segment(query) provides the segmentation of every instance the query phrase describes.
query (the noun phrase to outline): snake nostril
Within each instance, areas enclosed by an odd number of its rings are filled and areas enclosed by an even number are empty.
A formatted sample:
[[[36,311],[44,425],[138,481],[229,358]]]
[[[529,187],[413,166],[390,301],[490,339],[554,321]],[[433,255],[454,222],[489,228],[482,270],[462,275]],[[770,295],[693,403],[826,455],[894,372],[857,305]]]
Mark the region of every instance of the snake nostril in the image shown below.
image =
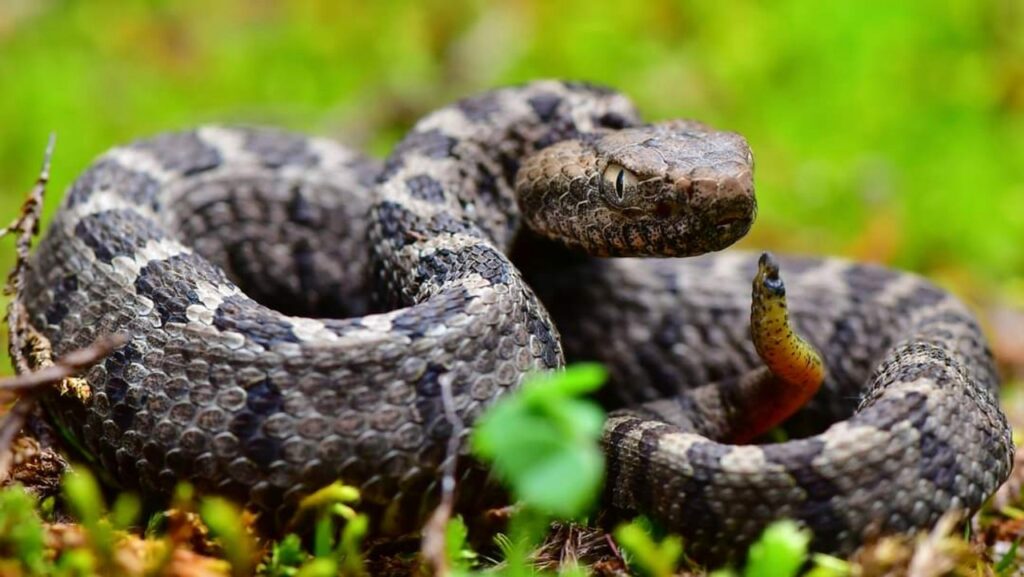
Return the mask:
[[[673,215],[675,211],[671,203],[667,201],[659,201],[655,206],[654,213],[657,219],[665,219],[669,218]]]

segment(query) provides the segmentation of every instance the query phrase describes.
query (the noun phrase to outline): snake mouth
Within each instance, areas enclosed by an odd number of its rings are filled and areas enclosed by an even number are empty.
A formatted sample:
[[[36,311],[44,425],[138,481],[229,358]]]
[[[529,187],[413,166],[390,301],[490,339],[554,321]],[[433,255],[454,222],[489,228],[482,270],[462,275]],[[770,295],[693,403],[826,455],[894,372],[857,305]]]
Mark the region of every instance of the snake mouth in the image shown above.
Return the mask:
[[[720,249],[729,246],[747,234],[753,223],[756,210],[756,203],[748,199],[738,199],[723,205],[713,214],[708,216],[707,220],[709,227],[707,235],[715,239],[714,245]]]
[[[735,215],[733,216],[728,216],[718,219],[715,223],[716,228],[727,228],[740,223],[746,222],[748,219],[748,215]]]
[[[744,225],[748,226],[752,223],[756,206],[751,202],[734,202],[723,208],[713,219],[713,224],[717,229],[730,228],[739,225]]]

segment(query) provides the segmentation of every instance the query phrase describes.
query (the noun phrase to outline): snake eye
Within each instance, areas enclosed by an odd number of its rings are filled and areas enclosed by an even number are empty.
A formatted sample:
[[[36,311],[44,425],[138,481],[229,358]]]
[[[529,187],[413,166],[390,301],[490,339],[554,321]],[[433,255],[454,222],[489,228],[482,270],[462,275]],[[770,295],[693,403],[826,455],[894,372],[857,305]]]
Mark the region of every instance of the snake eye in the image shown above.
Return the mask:
[[[612,191],[612,195],[616,201],[621,203],[624,199],[626,189],[637,185],[637,178],[635,174],[618,164],[612,163],[605,168],[603,175],[603,179],[607,190]]]

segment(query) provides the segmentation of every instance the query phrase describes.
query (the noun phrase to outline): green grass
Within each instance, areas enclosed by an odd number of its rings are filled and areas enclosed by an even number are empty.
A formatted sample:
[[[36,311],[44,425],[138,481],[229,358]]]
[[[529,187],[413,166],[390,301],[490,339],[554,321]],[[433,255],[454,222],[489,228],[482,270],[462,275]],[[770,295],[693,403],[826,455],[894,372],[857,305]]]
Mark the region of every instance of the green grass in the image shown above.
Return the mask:
[[[92,157],[113,144],[160,130],[211,121],[259,121],[336,135],[383,152],[416,115],[454,97],[496,85],[544,76],[585,78],[613,85],[632,95],[650,118],[690,116],[743,132],[756,150],[762,210],[757,239],[775,248],[860,254],[923,270],[963,266],[986,281],[1018,284],[1024,265],[1024,151],[1024,14],[1015,0],[888,1],[732,0],[714,3],[658,0],[638,4],[573,0],[556,4],[533,0],[511,4],[458,0],[441,2],[271,1],[9,0],[0,6],[0,218],[12,217],[21,194],[33,178],[47,134],[56,130],[60,139],[55,161],[54,192],[60,192]],[[893,225],[874,246],[863,235]]]

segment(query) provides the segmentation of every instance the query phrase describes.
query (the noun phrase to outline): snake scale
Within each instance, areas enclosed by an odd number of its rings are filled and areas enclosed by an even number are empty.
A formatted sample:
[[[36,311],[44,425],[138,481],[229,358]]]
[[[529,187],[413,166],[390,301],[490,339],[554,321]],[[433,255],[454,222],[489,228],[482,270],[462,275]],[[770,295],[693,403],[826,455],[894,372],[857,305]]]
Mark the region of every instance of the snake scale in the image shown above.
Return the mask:
[[[48,393],[44,406],[69,439],[117,484],[164,496],[181,480],[238,499],[266,518],[281,523],[305,494],[338,478],[360,487],[367,507],[379,507],[383,525],[409,526],[434,490],[452,427],[444,399],[467,425],[531,371],[558,368],[568,359],[602,360],[613,375],[603,397],[624,409],[612,413],[602,438],[609,462],[604,502],[615,513],[643,512],[687,539],[689,552],[714,558],[742,550],[771,519],[794,518],[814,530],[815,548],[846,553],[875,535],[929,527],[948,509],[976,510],[1008,475],[1013,450],[1009,428],[997,402],[998,377],[978,324],[960,302],[917,276],[833,259],[783,258],[794,326],[822,352],[828,372],[820,393],[788,423],[793,439],[763,446],[721,443],[687,415],[725,409],[727,385],[761,365],[750,339],[750,282],[757,270],[757,255],[739,252],[697,257],[726,247],[748,232],[755,214],[751,152],[742,137],[683,121],[642,125],[631,102],[615,91],[582,83],[539,81],[472,96],[423,117],[382,164],[327,140],[267,129],[211,126],[156,136],[107,151],[75,181],[34,254],[23,298],[33,326],[60,356],[106,333],[125,334],[129,342],[85,373],[89,395]],[[699,398],[685,392],[711,383],[723,386]],[[644,259],[640,256],[694,256],[686,259]]]

